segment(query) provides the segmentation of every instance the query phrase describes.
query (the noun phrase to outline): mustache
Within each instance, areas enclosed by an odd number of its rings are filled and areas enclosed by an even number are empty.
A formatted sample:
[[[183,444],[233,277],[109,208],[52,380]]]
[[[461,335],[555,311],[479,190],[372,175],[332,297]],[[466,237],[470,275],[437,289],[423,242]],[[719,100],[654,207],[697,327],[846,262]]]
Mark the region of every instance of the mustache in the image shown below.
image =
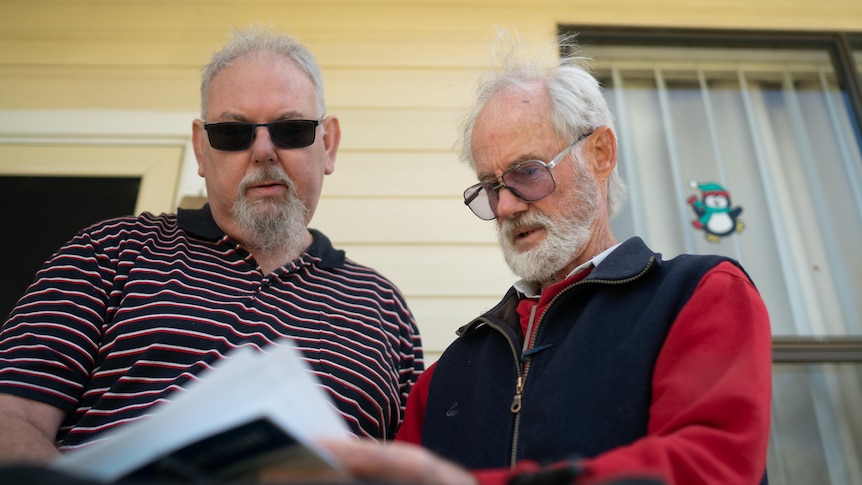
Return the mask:
[[[544,214],[537,212],[529,211],[519,215],[515,218],[506,220],[498,227],[498,231],[504,235],[511,237],[523,227],[528,226],[538,226],[547,227],[553,224],[553,220]]]
[[[293,186],[293,182],[283,169],[278,166],[269,165],[256,169],[246,174],[240,182],[238,188],[242,193],[248,188],[263,182],[272,181],[282,183],[292,190]]]

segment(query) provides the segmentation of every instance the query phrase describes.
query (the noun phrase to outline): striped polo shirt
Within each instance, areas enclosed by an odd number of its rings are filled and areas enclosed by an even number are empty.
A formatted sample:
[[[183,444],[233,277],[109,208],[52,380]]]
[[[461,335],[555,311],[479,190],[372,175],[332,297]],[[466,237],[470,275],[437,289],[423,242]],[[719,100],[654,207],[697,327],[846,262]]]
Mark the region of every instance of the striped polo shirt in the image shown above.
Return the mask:
[[[112,427],[145,417],[152,406],[167,399],[232,350],[246,345],[259,350],[284,337],[292,339],[356,436],[392,439],[402,419],[407,396],[424,366],[420,338],[415,321],[399,290],[380,274],[345,257],[322,233],[312,230],[314,242],[299,258],[265,276],[249,252],[217,227],[208,206],[198,210],[178,210],[178,214],[147,214],[101,222],[79,233],[47,261],[10,316],[0,334],[0,393],[13,394],[56,406],[68,414],[57,435],[59,449],[73,449]]]

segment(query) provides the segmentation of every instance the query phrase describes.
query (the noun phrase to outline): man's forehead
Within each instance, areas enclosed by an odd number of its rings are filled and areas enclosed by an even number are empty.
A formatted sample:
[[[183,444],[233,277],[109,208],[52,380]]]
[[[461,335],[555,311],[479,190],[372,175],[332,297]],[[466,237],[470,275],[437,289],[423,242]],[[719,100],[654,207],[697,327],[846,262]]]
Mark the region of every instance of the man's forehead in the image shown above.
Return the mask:
[[[490,98],[480,110],[475,122],[473,130],[474,138],[477,133],[481,134],[484,132],[497,133],[515,132],[534,126],[542,126],[550,123],[551,106],[546,92],[542,86],[531,89],[518,89],[510,88],[499,91]]]
[[[313,118],[317,116],[317,100],[312,81],[305,72],[290,59],[280,57],[267,59],[259,56],[252,56],[235,60],[215,75],[208,89],[208,113],[219,118],[241,118],[266,106],[267,117],[272,119]]]
[[[517,91],[510,97],[501,92],[487,103],[478,116],[471,137],[471,148],[478,175],[485,172],[491,164],[495,169],[504,168],[529,159],[540,159],[549,145],[557,142],[548,104],[542,102],[542,97],[535,93],[528,93]]]
[[[525,111],[533,111],[544,105],[543,101],[545,97],[542,91],[534,89],[518,89],[508,88],[497,92],[488,99],[480,111],[479,118],[500,116],[500,114]]]

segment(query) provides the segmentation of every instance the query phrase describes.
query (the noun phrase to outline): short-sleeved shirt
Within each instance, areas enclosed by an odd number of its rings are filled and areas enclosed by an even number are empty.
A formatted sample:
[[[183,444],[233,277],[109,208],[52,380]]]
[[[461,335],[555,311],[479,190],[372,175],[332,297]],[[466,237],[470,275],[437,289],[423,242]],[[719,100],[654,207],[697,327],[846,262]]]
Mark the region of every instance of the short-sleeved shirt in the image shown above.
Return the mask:
[[[392,439],[402,419],[407,395],[424,367],[420,337],[413,317],[397,287],[374,270],[346,258],[322,233],[312,230],[313,243],[301,256],[270,274],[263,274],[251,254],[217,227],[208,207],[198,210],[181,210],[176,214],[150,214],[104,221],[80,232],[47,261],[16,306],[0,333],[0,393],[13,394],[56,406],[67,413],[56,440],[61,450],[77,447],[110,428],[145,417],[152,406],[167,399],[232,350],[246,345],[263,350],[271,343],[288,337],[298,348],[355,435],[380,439]]]

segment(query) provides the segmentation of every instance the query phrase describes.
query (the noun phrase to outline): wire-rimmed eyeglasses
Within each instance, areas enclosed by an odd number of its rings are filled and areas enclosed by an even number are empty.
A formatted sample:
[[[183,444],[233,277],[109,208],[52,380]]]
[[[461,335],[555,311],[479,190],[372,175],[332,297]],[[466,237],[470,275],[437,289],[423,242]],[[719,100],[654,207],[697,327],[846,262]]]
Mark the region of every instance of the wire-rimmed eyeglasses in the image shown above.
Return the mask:
[[[551,170],[558,163],[581,141],[594,132],[588,132],[579,137],[569,145],[548,163],[538,160],[529,160],[521,162],[504,171],[498,178],[478,183],[467,188],[464,192],[464,202],[472,211],[475,215],[484,220],[494,220],[497,216],[497,207],[499,200],[498,191],[504,187],[520,200],[529,203],[535,202],[544,198],[551,194],[556,189],[556,183]]]

